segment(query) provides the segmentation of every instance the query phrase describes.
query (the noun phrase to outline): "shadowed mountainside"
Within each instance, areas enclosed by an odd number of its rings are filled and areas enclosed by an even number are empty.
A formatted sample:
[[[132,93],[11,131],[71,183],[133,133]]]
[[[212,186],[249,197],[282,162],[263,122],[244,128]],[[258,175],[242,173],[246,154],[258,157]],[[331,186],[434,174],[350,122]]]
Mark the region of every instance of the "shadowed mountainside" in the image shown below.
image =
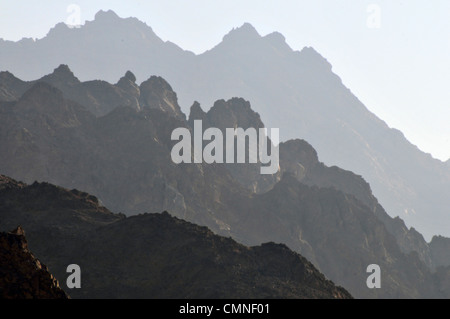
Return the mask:
[[[28,243],[23,229],[19,227],[12,232],[4,233],[0,233],[0,299],[67,299],[68,297],[64,291],[60,288],[57,280],[48,271],[47,267],[40,262],[28,249]]]
[[[279,244],[269,243],[256,247],[244,247],[233,240],[215,235],[209,230],[173,217],[168,214],[147,214],[130,217],[114,214],[100,205],[94,196],[75,190],[70,191],[47,183],[36,183],[29,186],[0,175],[0,214],[3,228],[13,224],[21,223],[26,226],[31,247],[60,279],[65,279],[67,265],[76,262],[82,269],[82,288],[71,290],[73,298],[317,298],[352,298],[347,291],[336,286],[315,269],[313,265],[300,255]],[[0,234],[0,271],[6,273],[0,280],[8,279],[19,270],[22,276],[33,276],[33,271],[21,256],[25,253],[30,256],[22,233],[14,234]],[[19,286],[14,294],[6,292],[9,297],[28,297],[28,289]],[[4,247],[8,243],[19,248],[19,258],[10,258],[18,248]],[[39,290],[35,296],[42,297],[55,296]],[[35,262],[39,269],[41,263]],[[52,288],[56,295],[56,288]]]

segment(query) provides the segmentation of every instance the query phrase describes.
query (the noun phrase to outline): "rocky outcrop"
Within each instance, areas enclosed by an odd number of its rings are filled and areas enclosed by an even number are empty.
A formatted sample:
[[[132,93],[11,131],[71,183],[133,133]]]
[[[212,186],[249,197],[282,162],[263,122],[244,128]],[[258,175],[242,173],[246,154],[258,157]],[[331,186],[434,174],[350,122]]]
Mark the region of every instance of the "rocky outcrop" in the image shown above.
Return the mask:
[[[19,226],[13,232],[7,233],[0,233],[0,299],[68,299],[67,294],[60,288],[57,280],[49,272],[48,268],[37,259],[34,256],[29,250],[27,241],[24,230]]]
[[[176,94],[171,87],[163,78],[155,76],[151,76],[148,80],[143,82],[140,87],[140,104],[144,107],[158,109],[171,115],[185,120],[185,115],[181,111],[180,107],[178,104],[178,99]]]
[[[62,64],[58,67],[52,73],[34,81],[25,82],[18,79],[8,72],[0,72],[0,101],[11,102],[19,100],[27,90],[36,85],[41,85],[42,82],[48,84],[62,92],[67,99],[78,102],[83,105],[92,113],[96,116],[102,116],[107,114],[117,107],[127,106],[137,110],[147,107],[148,108],[158,109],[180,119],[185,119],[185,115],[181,111],[176,94],[168,83],[160,77],[153,76],[139,86],[136,82],[136,77],[131,71],[127,71],[124,76],[120,78],[116,84],[111,84],[107,82],[98,80],[84,82],[80,82],[67,65]]]
[[[39,82],[45,82],[56,87],[58,87],[62,90],[67,92],[71,89],[75,88],[76,86],[80,85],[80,81],[74,74],[70,69],[68,65],[64,64],[61,64],[51,73],[39,79]]]
[[[127,71],[125,75],[121,78],[120,79],[116,86],[120,88],[124,91],[128,93],[130,95],[130,99],[133,102],[129,105],[139,111],[141,107],[139,103],[140,92],[140,88],[139,87],[136,83],[136,78],[134,74],[130,71]]]
[[[241,98],[233,98],[227,101],[221,100],[216,101],[209,111],[205,113],[198,102],[191,107],[188,123],[193,130],[194,128],[194,120],[201,120],[203,131],[211,127],[219,129],[222,133],[224,140],[223,154],[225,163],[225,155],[229,152],[234,152],[234,164],[227,163],[223,165],[240,184],[252,192],[257,193],[262,193],[270,189],[280,178],[280,174],[266,175],[261,174],[261,168],[262,164],[258,155],[259,146],[251,151],[245,151],[245,163],[237,163],[236,150],[237,139],[235,138],[232,150],[227,148],[226,139],[226,129],[231,128],[235,129],[240,128],[245,131],[250,128],[256,129],[257,145],[259,142],[259,130],[265,127],[258,113],[253,111],[249,102]],[[256,162],[251,164],[250,158]],[[248,146],[249,140],[244,143]],[[250,147],[245,148],[250,150]],[[269,138],[269,145],[271,143]]]

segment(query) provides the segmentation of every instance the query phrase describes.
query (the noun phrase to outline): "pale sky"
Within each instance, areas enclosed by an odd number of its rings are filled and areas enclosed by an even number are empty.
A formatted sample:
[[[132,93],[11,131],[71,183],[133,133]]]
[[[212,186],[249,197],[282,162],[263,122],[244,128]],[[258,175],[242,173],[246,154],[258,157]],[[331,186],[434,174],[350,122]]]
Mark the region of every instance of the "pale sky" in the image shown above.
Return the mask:
[[[333,71],[340,76],[344,83],[368,108],[391,126],[401,130],[410,141],[424,151],[442,160],[450,159],[450,1],[446,0],[371,0],[238,0],[112,0],[106,1],[66,0],[0,0],[0,38],[17,41],[23,37],[42,38],[57,22],[67,22],[74,12],[68,12],[69,5],[76,4],[80,9],[80,23],[93,19],[96,11],[112,9],[121,17],[136,17],[145,22],[164,40],[170,40],[184,49],[200,53],[213,47],[233,28],[249,22],[263,35],[276,31],[282,33],[291,47],[299,51],[305,46],[312,46],[333,65]]]

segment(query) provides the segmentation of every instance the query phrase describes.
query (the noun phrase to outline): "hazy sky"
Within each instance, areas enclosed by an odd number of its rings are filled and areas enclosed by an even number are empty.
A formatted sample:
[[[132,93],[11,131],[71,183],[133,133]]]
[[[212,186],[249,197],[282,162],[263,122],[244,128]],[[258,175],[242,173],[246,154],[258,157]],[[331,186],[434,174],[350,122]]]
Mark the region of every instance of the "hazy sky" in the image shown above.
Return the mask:
[[[250,21],[263,36],[276,30],[284,34],[292,49],[299,50],[305,46],[312,46],[333,64],[333,70],[366,106],[392,127],[400,129],[410,141],[439,159],[446,160],[450,158],[450,0],[409,0],[405,1],[393,0],[311,0],[307,1],[297,0],[133,0],[124,1],[50,0],[0,0],[0,39],[17,40],[23,37],[42,38],[57,22],[66,22],[74,12],[68,12],[69,5],[76,4],[80,9],[80,22],[93,19],[96,12],[101,9],[112,9],[121,17],[134,16],[147,23],[164,40],[170,40],[185,49],[200,53],[213,47],[233,28]]]

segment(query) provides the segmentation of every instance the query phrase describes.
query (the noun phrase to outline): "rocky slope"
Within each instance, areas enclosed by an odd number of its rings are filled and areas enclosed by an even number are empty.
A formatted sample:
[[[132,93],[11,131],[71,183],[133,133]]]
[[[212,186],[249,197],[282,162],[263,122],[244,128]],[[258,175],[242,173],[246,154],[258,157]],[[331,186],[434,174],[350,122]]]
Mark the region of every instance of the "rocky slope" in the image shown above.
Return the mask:
[[[168,214],[146,214],[126,218],[122,215],[113,214],[99,204],[95,197],[75,190],[71,191],[45,183],[28,186],[0,175],[0,214],[2,221],[1,227],[20,222],[27,227],[32,249],[44,260],[61,280],[65,279],[67,265],[76,262],[82,269],[82,288],[69,291],[74,298],[325,298],[352,298],[347,291],[336,286],[315,269],[306,259],[282,245],[271,243],[256,247],[245,247],[231,239],[217,236],[207,229],[172,217]],[[0,234],[0,281],[14,282],[10,278],[18,272],[33,284],[20,286],[12,286],[11,290],[0,290],[3,295],[11,298],[34,297],[65,297],[64,293],[58,288],[53,277],[41,274],[47,269],[34,259],[32,263],[25,262],[30,256],[23,233]],[[41,277],[39,286],[35,286],[36,269]],[[51,290],[43,290],[42,287],[51,286]]]
[[[413,252],[417,253],[419,257],[431,270],[435,264],[431,255],[431,248],[425,240],[424,237],[413,228],[408,228],[403,220],[397,217],[395,218],[390,217],[373,194],[370,185],[360,176],[335,166],[328,167],[319,161],[318,154],[310,144],[302,140],[291,140],[280,144],[280,160],[281,174],[287,172],[294,176],[298,181],[306,185],[337,189],[346,194],[352,195],[369,209],[385,226],[387,231],[394,236],[401,250],[407,254]]]
[[[303,184],[325,188],[331,187],[353,196],[373,212],[384,224],[388,232],[396,238],[397,243],[402,251],[407,254],[413,252],[417,253],[420,259],[430,268],[434,267],[430,247],[421,234],[413,228],[408,228],[400,218],[391,218],[386,212],[373,194],[370,185],[360,176],[335,166],[329,167],[320,162],[316,151],[307,141],[295,139],[280,143],[279,148],[280,162],[279,160],[280,169],[278,173],[270,176],[260,174],[261,163],[251,164],[234,164],[225,166],[240,184],[255,193],[264,193],[272,189],[285,173],[292,175]],[[265,127],[258,113],[254,112],[247,101],[238,98],[234,98],[228,101],[218,100],[208,112],[204,112],[198,103],[193,104],[189,118],[189,124],[192,129],[194,120],[202,119],[204,131],[210,127],[216,127],[220,129],[225,137],[225,129],[229,127],[241,127],[245,129],[250,127],[259,128]]]
[[[196,102],[191,106],[188,122],[190,128],[194,131],[194,121],[201,120],[202,122],[203,133],[209,128],[217,128],[221,131],[224,138],[223,154],[225,163],[225,159],[227,152],[234,152],[234,158],[233,163],[226,163],[223,165],[231,174],[235,180],[250,191],[256,193],[260,193],[270,190],[280,177],[280,173],[271,175],[261,174],[261,167],[266,165],[261,164],[259,154],[254,150],[250,152],[246,150],[245,159],[245,163],[237,163],[237,138],[234,139],[234,146],[230,149],[227,148],[226,139],[226,128],[241,128],[245,131],[250,128],[256,130],[256,136],[259,141],[260,135],[259,130],[265,127],[258,113],[253,111],[249,102],[241,98],[233,98],[227,101],[223,100],[217,100],[208,112],[204,112],[200,105]],[[255,159],[255,164],[250,163],[250,158]],[[247,139],[245,142],[247,146],[251,143]],[[203,147],[208,143],[204,142]]]
[[[29,250],[27,241],[24,231],[20,226],[12,232],[6,233],[0,233],[0,299],[67,299],[68,297],[64,291],[60,288],[57,280],[49,272],[46,266],[39,261]]]
[[[333,188],[310,187],[300,183],[291,175],[285,174],[270,192],[253,197],[250,201],[239,203],[238,209],[246,212],[238,224],[234,226],[239,239],[244,242],[258,242],[269,234],[273,241],[286,243],[290,248],[301,253],[338,284],[342,284],[359,298],[413,298],[436,297],[440,295],[432,283],[432,272],[420,259],[416,253],[404,254],[395,239],[371,210],[351,195],[345,194]],[[377,263],[383,270],[383,289],[373,290],[367,289],[365,268],[372,263]]]

